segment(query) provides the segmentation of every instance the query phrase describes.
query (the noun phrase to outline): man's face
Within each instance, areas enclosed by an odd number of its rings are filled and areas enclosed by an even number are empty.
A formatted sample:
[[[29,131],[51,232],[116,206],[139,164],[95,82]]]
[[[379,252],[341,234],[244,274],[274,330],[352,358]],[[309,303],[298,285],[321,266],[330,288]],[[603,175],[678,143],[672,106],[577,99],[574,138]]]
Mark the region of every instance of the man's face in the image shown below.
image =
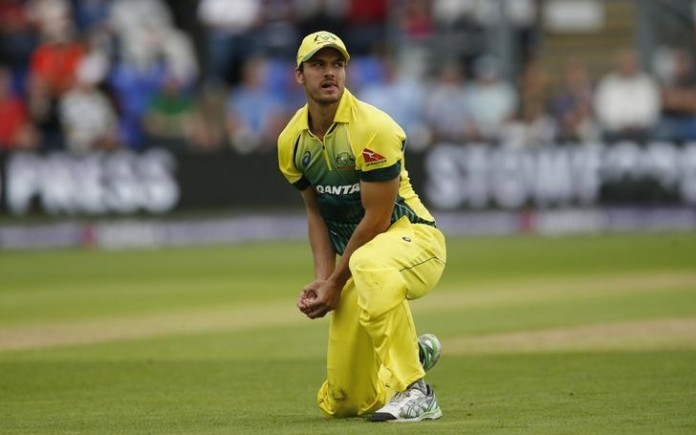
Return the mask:
[[[634,52],[630,51],[622,51],[617,57],[616,63],[618,72],[623,76],[630,77],[636,74],[639,70],[638,61],[636,56]]]
[[[303,63],[303,70],[295,72],[297,82],[303,86],[308,100],[311,100],[322,105],[329,105],[339,102],[342,96],[345,87],[346,67],[346,62],[342,55],[336,50],[332,48],[325,48],[320,50],[307,61]]]

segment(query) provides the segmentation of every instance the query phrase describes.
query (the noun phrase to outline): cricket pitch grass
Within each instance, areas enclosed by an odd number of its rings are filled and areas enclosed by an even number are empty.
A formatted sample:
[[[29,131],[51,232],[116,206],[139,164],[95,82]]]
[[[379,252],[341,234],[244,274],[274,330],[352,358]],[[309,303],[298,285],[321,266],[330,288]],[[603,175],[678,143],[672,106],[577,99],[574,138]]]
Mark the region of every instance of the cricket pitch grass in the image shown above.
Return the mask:
[[[314,396],[324,377],[327,320],[309,321],[293,305],[302,285],[311,279],[311,254],[304,243],[268,243],[223,247],[108,252],[87,250],[43,252],[0,253],[0,433],[147,433],[170,434],[236,433],[285,434],[326,433],[466,433],[573,434],[696,433],[696,234],[673,234],[551,238],[449,239],[447,270],[436,290],[411,305],[419,332],[434,332],[443,342],[443,357],[427,379],[434,387],[445,416],[440,420],[409,425],[375,424],[361,419],[327,420],[318,412]]]

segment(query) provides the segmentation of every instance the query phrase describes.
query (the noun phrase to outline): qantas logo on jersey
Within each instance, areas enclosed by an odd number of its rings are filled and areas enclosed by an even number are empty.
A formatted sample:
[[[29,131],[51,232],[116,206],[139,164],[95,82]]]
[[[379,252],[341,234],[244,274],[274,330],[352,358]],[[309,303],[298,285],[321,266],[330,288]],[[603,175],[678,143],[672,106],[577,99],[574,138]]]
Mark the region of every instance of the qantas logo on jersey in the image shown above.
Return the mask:
[[[355,193],[360,191],[360,187],[359,183],[354,183],[356,184],[348,185],[333,186],[329,185],[325,186],[319,185],[315,186],[316,191],[321,194],[346,195]]]
[[[362,152],[363,157],[366,165],[372,165],[382,163],[388,160],[383,156],[365,147]]]

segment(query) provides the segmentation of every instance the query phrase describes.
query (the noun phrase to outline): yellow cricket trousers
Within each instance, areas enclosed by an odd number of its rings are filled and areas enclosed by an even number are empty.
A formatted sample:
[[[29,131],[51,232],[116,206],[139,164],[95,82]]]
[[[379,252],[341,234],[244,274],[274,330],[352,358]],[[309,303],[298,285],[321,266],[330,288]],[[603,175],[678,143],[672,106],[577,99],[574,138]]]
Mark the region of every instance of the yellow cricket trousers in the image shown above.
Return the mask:
[[[371,413],[383,406],[395,391],[403,391],[408,385],[425,375],[419,361],[416,331],[407,300],[421,298],[437,284],[447,260],[444,236],[438,229],[424,224],[413,224],[404,217],[397,221],[387,230],[354,252],[349,263],[352,276],[343,289],[339,303],[331,315],[327,356],[327,379],[318,392],[318,404],[324,414],[334,417],[348,417]]]

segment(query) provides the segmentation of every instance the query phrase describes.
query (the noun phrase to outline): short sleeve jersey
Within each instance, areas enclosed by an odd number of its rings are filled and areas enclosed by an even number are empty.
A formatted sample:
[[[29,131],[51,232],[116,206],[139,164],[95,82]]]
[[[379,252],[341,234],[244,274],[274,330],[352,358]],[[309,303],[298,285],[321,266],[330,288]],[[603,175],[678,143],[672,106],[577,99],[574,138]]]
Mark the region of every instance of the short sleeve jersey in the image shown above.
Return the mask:
[[[360,194],[360,181],[384,181],[400,177],[399,193],[395,202],[391,218],[392,223],[405,216],[412,222],[434,225],[434,219],[424,206],[412,188],[404,162],[405,134],[399,125],[384,112],[356,98],[345,88],[332,125],[325,135],[323,141],[312,134],[309,128],[307,104],[297,112],[278,138],[279,167],[285,178],[299,190],[313,188],[316,192],[320,212],[327,226],[332,244],[337,253],[342,254],[352,234],[364,215]]]

